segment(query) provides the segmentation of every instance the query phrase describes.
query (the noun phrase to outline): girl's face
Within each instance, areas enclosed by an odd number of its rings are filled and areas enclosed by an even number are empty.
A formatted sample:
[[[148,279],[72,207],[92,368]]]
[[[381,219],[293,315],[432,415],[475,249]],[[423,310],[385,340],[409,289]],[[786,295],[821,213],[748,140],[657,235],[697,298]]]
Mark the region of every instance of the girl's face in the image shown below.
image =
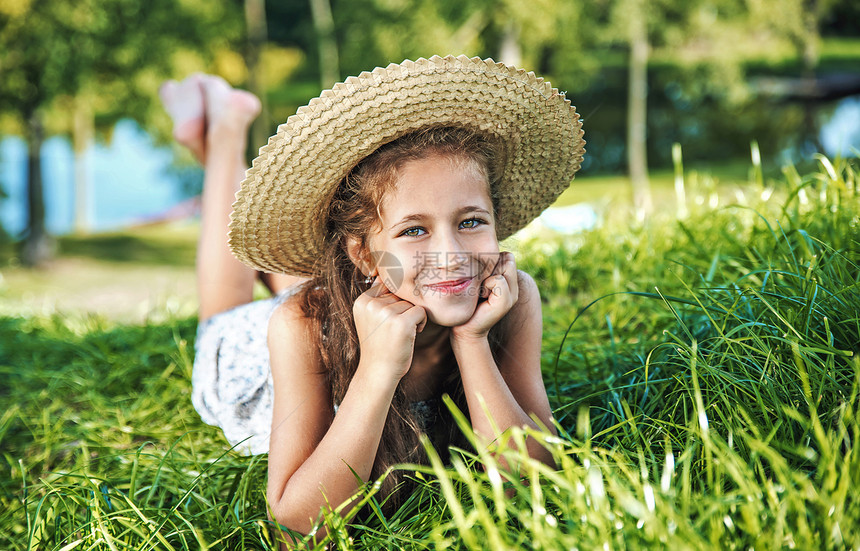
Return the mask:
[[[371,232],[367,241],[378,275],[391,291],[402,299],[425,308],[430,322],[449,327],[461,325],[471,318],[477,306],[482,282],[492,271],[499,257],[499,249],[488,182],[474,161],[455,157],[432,154],[422,159],[407,161],[400,169],[393,191],[385,195],[380,206],[381,227]]]

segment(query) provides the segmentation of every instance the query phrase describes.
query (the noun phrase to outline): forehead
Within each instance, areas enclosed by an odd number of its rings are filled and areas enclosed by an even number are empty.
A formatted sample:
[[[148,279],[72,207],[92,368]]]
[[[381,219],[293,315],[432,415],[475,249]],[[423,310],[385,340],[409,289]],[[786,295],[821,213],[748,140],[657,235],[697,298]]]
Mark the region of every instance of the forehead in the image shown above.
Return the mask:
[[[432,154],[425,157],[405,161],[398,169],[393,187],[383,198],[380,207],[381,214],[393,216],[404,210],[414,210],[419,206],[427,210],[432,210],[446,206],[465,204],[476,204],[491,211],[490,191],[486,171],[476,160],[463,156]]]

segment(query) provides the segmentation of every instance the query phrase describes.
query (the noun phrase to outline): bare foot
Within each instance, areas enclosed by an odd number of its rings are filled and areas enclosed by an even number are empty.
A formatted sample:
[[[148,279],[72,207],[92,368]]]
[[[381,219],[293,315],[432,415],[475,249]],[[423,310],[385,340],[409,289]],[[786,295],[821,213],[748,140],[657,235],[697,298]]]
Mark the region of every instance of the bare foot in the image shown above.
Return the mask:
[[[205,76],[201,74],[194,74],[179,82],[172,80],[165,82],[158,91],[164,105],[174,124],[173,135],[177,142],[188,148],[199,162],[203,163],[205,159],[206,116],[202,81]]]
[[[260,102],[253,94],[233,88],[220,77],[201,74],[194,74],[179,82],[171,80],[163,84],[159,93],[166,110],[174,122],[174,138],[182,145],[188,148],[199,162],[204,165],[212,141],[217,138],[217,142],[237,145],[243,151],[248,128],[260,111]]]
[[[206,120],[206,149],[207,153],[216,145],[235,143],[240,144],[240,151],[244,151],[248,129],[255,118],[260,114],[261,104],[258,98],[250,92],[233,88],[222,78],[215,76],[208,75],[203,77],[201,84],[203,92]]]

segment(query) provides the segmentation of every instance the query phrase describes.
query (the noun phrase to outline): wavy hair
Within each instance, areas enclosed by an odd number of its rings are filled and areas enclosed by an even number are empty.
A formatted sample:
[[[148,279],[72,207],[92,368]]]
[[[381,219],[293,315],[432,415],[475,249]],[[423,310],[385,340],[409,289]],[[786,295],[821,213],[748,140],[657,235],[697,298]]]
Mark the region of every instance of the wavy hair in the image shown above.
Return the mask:
[[[314,272],[317,276],[304,287],[299,298],[304,315],[310,320],[314,344],[319,353],[334,403],[340,404],[358,367],[360,355],[359,343],[352,313],[353,304],[359,295],[367,290],[364,276],[346,253],[349,238],[357,239],[366,249],[368,234],[380,225],[379,208],[385,195],[396,186],[398,171],[405,163],[435,154],[465,162],[463,166],[478,170],[488,183],[491,199],[497,211],[492,192],[498,175],[493,170],[501,165],[501,148],[481,134],[461,127],[431,127],[408,134],[381,147],[358,164],[339,185],[328,207],[325,246]],[[426,464],[428,460],[420,441],[420,434],[425,430],[399,384],[395,393],[381,437],[371,476],[375,480],[396,464],[406,462]],[[465,440],[445,407],[438,401],[434,430],[428,436],[444,458],[450,445],[465,446]],[[449,349],[443,361],[447,373],[442,386],[442,394],[448,394],[462,411],[466,409],[462,386],[453,352]],[[396,487],[411,483],[402,471],[392,470],[383,480],[381,490],[387,509],[392,509],[401,503],[404,492],[395,492]],[[496,351],[504,330],[501,322],[490,334]]]

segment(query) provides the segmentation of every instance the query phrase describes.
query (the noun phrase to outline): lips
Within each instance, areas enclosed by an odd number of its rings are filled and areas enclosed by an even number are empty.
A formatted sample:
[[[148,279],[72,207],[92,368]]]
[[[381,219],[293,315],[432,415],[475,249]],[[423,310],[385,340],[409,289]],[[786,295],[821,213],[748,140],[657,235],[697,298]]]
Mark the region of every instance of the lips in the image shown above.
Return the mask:
[[[475,277],[466,277],[432,284],[428,284],[424,286],[427,291],[443,294],[455,294],[463,291],[467,289]]]

